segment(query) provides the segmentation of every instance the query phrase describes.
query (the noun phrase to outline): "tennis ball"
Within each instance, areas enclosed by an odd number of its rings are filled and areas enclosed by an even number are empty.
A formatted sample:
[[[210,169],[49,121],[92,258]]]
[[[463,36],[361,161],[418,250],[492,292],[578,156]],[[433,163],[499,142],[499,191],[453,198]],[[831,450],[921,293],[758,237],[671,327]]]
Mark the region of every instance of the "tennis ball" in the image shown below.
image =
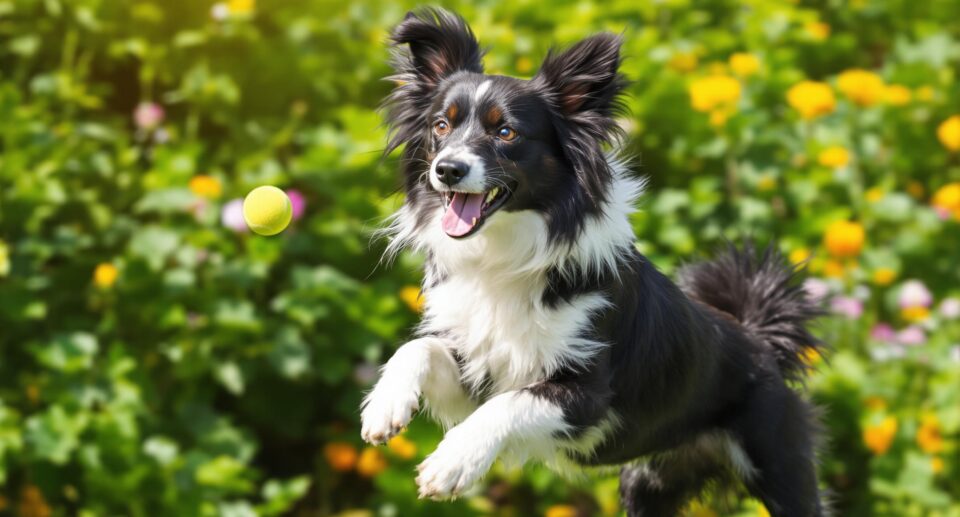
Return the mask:
[[[279,188],[272,186],[261,186],[252,190],[245,198],[243,204],[243,212],[244,220],[252,231],[260,235],[269,236],[277,234],[284,230],[290,222],[292,217],[292,205],[287,195]]]

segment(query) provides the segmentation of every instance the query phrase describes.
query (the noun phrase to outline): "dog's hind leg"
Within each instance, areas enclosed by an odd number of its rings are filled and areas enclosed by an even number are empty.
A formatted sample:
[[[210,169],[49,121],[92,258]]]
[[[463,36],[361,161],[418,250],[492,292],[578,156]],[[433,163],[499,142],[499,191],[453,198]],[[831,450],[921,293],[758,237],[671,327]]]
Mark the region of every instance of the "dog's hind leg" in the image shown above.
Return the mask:
[[[763,502],[772,517],[822,517],[825,513],[817,484],[814,439],[816,431],[816,421],[812,407],[795,392],[785,386],[763,390],[754,397],[745,418],[739,421],[735,433],[740,434],[740,443],[753,469],[752,475],[746,476],[743,480],[751,494]]]
[[[720,465],[713,456],[699,456],[692,450],[661,455],[642,465],[623,466],[620,475],[620,493],[621,503],[628,517],[670,517],[678,515],[687,502],[701,492],[705,484],[721,472]]]

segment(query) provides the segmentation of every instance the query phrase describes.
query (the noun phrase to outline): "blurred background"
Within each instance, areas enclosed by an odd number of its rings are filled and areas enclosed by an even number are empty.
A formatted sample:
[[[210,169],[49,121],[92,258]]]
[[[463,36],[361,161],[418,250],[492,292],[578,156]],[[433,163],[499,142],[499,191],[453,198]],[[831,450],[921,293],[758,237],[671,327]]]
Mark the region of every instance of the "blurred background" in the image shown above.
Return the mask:
[[[408,335],[418,316],[419,258],[405,255],[393,267],[377,267],[383,245],[369,235],[401,203],[395,156],[380,157],[386,135],[375,107],[389,90],[385,35],[414,3],[365,0],[0,0],[0,513],[36,517],[67,515],[530,516],[619,516],[616,474],[602,471],[566,481],[535,465],[518,472],[496,469],[473,495],[454,503],[417,502],[412,469],[436,445],[440,430],[422,418],[386,447],[369,448],[360,441],[358,404],[381,364]],[[640,250],[669,274],[682,262],[706,256],[725,238],[774,241],[793,262],[809,261],[808,289],[831,313],[816,329],[836,350],[827,357],[807,357],[818,369],[806,386],[823,409],[822,484],[832,492],[838,516],[960,516],[960,40],[960,3],[950,0],[697,1],[696,0],[443,2],[467,17],[489,52],[488,71],[530,77],[551,44],[565,45],[601,29],[624,33],[629,88],[626,149],[651,184],[634,221]],[[285,188],[294,201],[294,222],[283,234],[268,239],[250,234],[239,215],[241,196],[262,183]],[[690,516],[767,516],[755,501],[716,493],[687,509]]]

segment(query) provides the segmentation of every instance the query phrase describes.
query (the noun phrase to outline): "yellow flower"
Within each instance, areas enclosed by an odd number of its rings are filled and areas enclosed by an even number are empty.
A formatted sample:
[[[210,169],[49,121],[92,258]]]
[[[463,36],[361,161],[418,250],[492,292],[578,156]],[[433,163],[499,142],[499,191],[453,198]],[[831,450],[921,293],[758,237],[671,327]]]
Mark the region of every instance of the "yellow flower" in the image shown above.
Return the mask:
[[[950,117],[940,124],[937,130],[937,136],[940,141],[949,151],[954,152],[960,151],[960,115],[955,115]]]
[[[923,101],[929,101],[933,100],[934,96],[934,91],[932,87],[928,86],[924,86],[916,89],[915,94],[917,99]]]
[[[689,91],[692,106],[695,110],[703,112],[710,112],[716,109],[734,109],[741,94],[741,84],[732,77],[724,75],[712,75],[695,80],[690,84]]]
[[[387,465],[386,457],[377,449],[373,447],[367,447],[361,453],[356,465],[356,469],[359,474],[365,477],[374,477],[386,469]]]
[[[819,364],[823,359],[822,355],[816,348],[812,347],[806,347],[803,352],[802,357],[805,362],[809,365],[813,366]]]
[[[901,317],[908,322],[912,323],[916,323],[924,321],[929,317],[929,310],[927,307],[919,306],[901,308]]]
[[[343,442],[332,442],[325,445],[324,450],[324,456],[330,466],[335,470],[341,472],[345,472],[353,469],[357,462],[358,456],[357,450],[353,445]]]
[[[776,178],[772,175],[768,174],[764,174],[759,180],[757,186],[758,190],[762,192],[768,192],[773,190],[776,188],[777,184]]]
[[[10,270],[9,253],[9,249],[6,244],[6,243],[0,240],[0,278],[8,275]]]
[[[516,61],[515,66],[516,70],[520,73],[525,74],[531,71],[533,67],[533,64],[530,58],[526,56],[520,56]]]
[[[883,199],[885,194],[882,188],[878,187],[874,187],[867,190],[865,197],[868,202],[875,203]]]
[[[809,249],[804,247],[803,247],[792,250],[789,255],[789,260],[792,264],[797,265],[804,263],[809,260],[812,255]]]
[[[893,84],[886,87],[883,94],[884,102],[893,106],[902,106],[908,104],[912,98],[912,93],[910,89],[902,85]]]
[[[755,55],[747,53],[735,53],[729,57],[729,65],[735,75],[742,77],[748,77],[757,73],[760,67],[760,61]]]
[[[765,506],[762,503],[758,505],[757,510],[757,517],[771,517],[770,513],[769,512]]]
[[[885,91],[885,86],[880,76],[875,73],[861,69],[852,69],[841,73],[838,79],[838,89],[851,100],[858,105],[866,107],[874,104],[881,100]]]
[[[217,178],[207,175],[196,175],[189,182],[189,188],[195,195],[211,199],[216,199],[222,194],[222,186],[220,182]]]
[[[101,263],[94,269],[93,280],[95,285],[100,288],[105,289],[112,287],[115,283],[118,277],[118,269],[113,265],[109,263]]]
[[[713,127],[720,127],[724,125],[728,119],[730,115],[730,111],[725,109],[719,109],[711,112],[709,118],[709,124]]]
[[[906,190],[908,194],[917,199],[923,198],[925,191],[923,184],[919,182],[914,180],[909,182],[906,187]]]
[[[399,435],[392,438],[387,442],[387,446],[390,451],[398,457],[408,460],[414,458],[417,452],[417,448],[415,444],[401,435]]]
[[[840,220],[832,223],[828,226],[825,233],[824,242],[826,249],[834,256],[840,258],[847,258],[859,255],[863,247],[865,239],[865,234],[863,226],[859,223],[855,222]]]
[[[929,413],[922,416],[921,421],[921,425],[917,431],[916,440],[920,449],[929,454],[936,454],[942,451],[944,446],[944,440],[941,433],[941,428],[939,420],[935,414]]]
[[[228,0],[227,7],[230,14],[243,16],[252,14],[255,7],[255,0]]]
[[[840,146],[831,146],[820,152],[818,156],[818,161],[823,167],[837,168],[841,168],[847,165],[850,160],[850,154],[848,150]]]
[[[894,417],[888,416],[881,420],[879,423],[868,425],[863,432],[863,439],[866,447],[876,455],[883,455],[888,451],[892,444],[897,431],[898,423]]]
[[[798,111],[801,117],[808,120],[823,115],[831,113],[835,108],[836,100],[833,92],[827,84],[821,82],[809,81],[803,81],[789,88],[787,95],[787,101],[794,109]]]
[[[886,286],[891,284],[897,276],[897,272],[891,268],[881,267],[875,270],[872,277],[873,283],[879,286]]]
[[[680,73],[687,73],[695,70],[698,64],[698,58],[696,54],[692,52],[678,52],[673,54],[668,62],[668,66],[672,69]]]
[[[544,515],[546,517],[576,517],[579,515],[577,510],[575,506],[569,505],[553,505],[547,509]]]
[[[930,465],[931,470],[934,474],[938,474],[942,473],[945,468],[945,461],[940,457],[936,456],[931,459]]]
[[[810,38],[816,41],[823,41],[827,39],[831,32],[831,28],[828,24],[821,22],[809,22],[803,27]]]
[[[960,182],[955,182],[943,186],[934,193],[931,203],[934,207],[940,211],[951,214],[955,219],[960,220]]]
[[[690,504],[688,511],[685,515],[692,517],[718,517],[718,514],[712,509],[702,503],[698,501]]]
[[[423,309],[425,301],[424,296],[420,288],[415,286],[405,286],[400,290],[399,297],[413,312],[421,312]]]

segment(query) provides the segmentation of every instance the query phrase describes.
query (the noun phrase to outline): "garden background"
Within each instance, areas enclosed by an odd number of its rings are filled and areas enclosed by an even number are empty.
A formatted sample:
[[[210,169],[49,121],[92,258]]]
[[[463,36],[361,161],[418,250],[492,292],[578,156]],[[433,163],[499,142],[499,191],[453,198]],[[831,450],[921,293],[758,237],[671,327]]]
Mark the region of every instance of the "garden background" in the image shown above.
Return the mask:
[[[416,501],[413,468],[436,444],[440,431],[423,418],[387,447],[369,448],[360,441],[358,404],[384,362],[417,320],[418,257],[404,255],[394,267],[377,267],[383,243],[371,243],[370,234],[399,203],[395,156],[380,158],[385,136],[376,105],[389,90],[385,36],[413,2],[306,0],[0,0],[0,513],[20,515],[322,515],[377,516],[546,515],[550,517],[617,515],[616,476],[606,472],[566,481],[539,467],[493,472],[480,491],[453,504]],[[725,238],[774,239],[793,262],[809,261],[808,289],[831,313],[816,331],[836,349],[828,358],[808,357],[819,369],[807,386],[824,410],[823,482],[842,516],[960,516],[960,49],[960,1],[571,1],[517,0],[510,2],[444,2],[464,15],[491,51],[485,61],[490,72],[531,76],[551,44],[565,45],[598,30],[623,31],[629,87],[626,149],[651,182],[634,222],[640,249],[668,273],[684,261],[706,256]],[[293,196],[296,219],[285,233],[270,239],[249,234],[239,216],[239,198],[258,184],[278,184]],[[691,515],[765,515],[755,503],[718,495],[688,509]]]

